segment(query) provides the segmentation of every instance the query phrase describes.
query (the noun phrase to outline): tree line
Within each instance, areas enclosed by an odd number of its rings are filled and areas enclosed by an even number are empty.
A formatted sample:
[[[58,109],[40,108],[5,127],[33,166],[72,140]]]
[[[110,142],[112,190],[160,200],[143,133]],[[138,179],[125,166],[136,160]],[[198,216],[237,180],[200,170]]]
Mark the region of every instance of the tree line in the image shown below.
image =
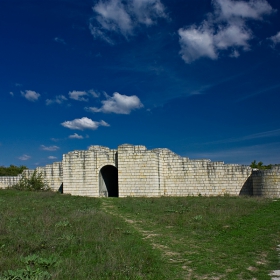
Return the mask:
[[[257,163],[255,159],[252,163],[251,161],[250,167],[253,168],[264,170],[265,169],[270,169],[274,166],[272,164],[266,165],[262,164],[264,163],[262,162],[261,161]]]
[[[20,174],[26,169],[28,169],[27,167],[23,165],[19,166],[20,167],[13,165],[8,166],[10,167],[0,166],[0,176],[16,176]]]

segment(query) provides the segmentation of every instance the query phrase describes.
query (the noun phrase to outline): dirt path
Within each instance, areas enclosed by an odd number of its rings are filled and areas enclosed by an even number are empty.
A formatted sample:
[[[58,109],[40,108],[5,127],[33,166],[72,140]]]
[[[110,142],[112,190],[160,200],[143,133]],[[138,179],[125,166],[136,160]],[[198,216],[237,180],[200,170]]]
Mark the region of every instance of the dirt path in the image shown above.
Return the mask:
[[[113,205],[112,201],[106,199],[102,201],[102,206],[103,210],[110,214],[118,217],[124,220],[128,224],[135,230],[141,234],[143,239],[151,244],[153,248],[160,251],[164,260],[170,265],[176,266],[180,272],[177,279],[197,279],[199,278],[194,278],[194,273],[192,269],[187,265],[191,262],[184,258],[181,253],[175,251],[165,244],[162,244],[160,238],[161,234],[153,230],[149,230],[148,227],[147,222],[139,219],[132,218],[128,213],[128,215],[122,214],[124,213],[119,213],[118,208]],[[219,280],[223,278],[216,277],[207,276],[198,279]]]
[[[272,280],[280,280],[280,270],[274,270],[276,271],[272,271],[270,274],[271,277],[272,275]],[[278,245],[277,250],[279,253],[279,258],[280,256],[280,245]]]

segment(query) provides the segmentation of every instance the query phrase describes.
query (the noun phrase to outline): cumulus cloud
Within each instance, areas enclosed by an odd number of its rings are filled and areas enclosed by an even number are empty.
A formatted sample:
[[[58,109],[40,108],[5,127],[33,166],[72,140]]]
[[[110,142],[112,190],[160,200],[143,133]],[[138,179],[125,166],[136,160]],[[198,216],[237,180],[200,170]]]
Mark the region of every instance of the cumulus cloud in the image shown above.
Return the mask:
[[[165,12],[165,8],[163,4],[162,4],[160,0],[134,0],[130,2],[130,9],[132,12],[132,14],[136,15],[137,21],[147,26],[149,26],[155,24],[157,18],[167,18],[167,16]]]
[[[115,92],[112,97],[106,95],[107,99],[100,102],[104,105],[100,108],[92,107],[86,107],[85,109],[86,111],[95,112],[111,113],[122,114],[129,114],[132,110],[141,108],[143,105],[138,97],[134,95],[133,96],[121,95],[120,93],[116,92]]]
[[[195,60],[201,57],[208,57],[212,59],[217,59],[217,54],[215,49],[213,32],[204,26],[199,27],[193,26],[186,29],[181,28],[178,32],[180,37],[179,42],[181,46],[181,50],[180,53],[183,59],[186,63],[190,63]]]
[[[74,134],[69,136],[70,139],[82,139],[85,138],[81,135],[76,134],[78,133],[74,133]]]
[[[76,90],[73,91],[68,93],[70,98],[74,100],[81,101],[86,101],[87,103],[88,99],[84,97],[88,96],[88,93],[85,91],[74,91]]]
[[[215,13],[221,18],[228,20],[235,17],[238,17],[246,19],[253,19],[258,20],[262,19],[264,15],[266,15],[270,14],[274,11],[273,9],[266,0],[251,0],[247,2],[243,1],[221,0],[214,0],[213,2],[215,10]]]
[[[23,161],[29,160],[31,157],[31,156],[25,154],[21,156],[17,159],[19,159]]]
[[[63,126],[70,129],[77,130],[83,130],[87,129],[94,130],[98,128],[100,126],[109,126],[109,124],[102,120],[103,121],[97,122],[92,120],[86,117],[84,117],[80,119],[75,119],[71,121],[66,121],[60,124]]]
[[[221,0],[213,0],[214,13],[208,15],[208,19],[204,21],[198,26],[192,26],[178,29],[179,41],[181,47],[180,54],[186,63],[190,63],[202,57],[207,57],[211,59],[217,59],[221,51],[227,50],[231,50],[229,56],[233,57],[237,57],[241,54],[237,49],[246,50],[250,50],[250,41],[254,36],[246,22],[248,20],[262,20],[264,15],[268,15],[274,12],[273,8],[269,4],[266,0],[251,0],[248,2],[243,1]]]
[[[223,49],[227,49],[231,47],[241,47],[246,50],[250,48],[248,42],[252,37],[250,30],[243,26],[234,25],[230,25],[222,29],[214,36],[214,40],[216,48],[223,50]]]
[[[112,44],[113,40],[106,34],[116,33],[120,34],[126,38],[134,34],[135,29],[142,25],[149,26],[155,24],[158,18],[166,18],[165,8],[160,0],[133,0],[126,2],[119,0],[101,0],[92,8],[95,14],[95,15],[92,19],[89,27],[91,32],[94,37],[99,37],[107,42]],[[96,22],[97,26],[94,24]]]
[[[43,150],[48,151],[56,151],[60,148],[59,147],[54,145],[52,146],[48,146],[42,145],[39,147]]]
[[[53,159],[57,159],[57,157],[53,156],[49,156],[48,159],[55,160]]]
[[[277,33],[277,34],[273,36],[268,38],[270,40],[273,42],[273,46],[274,46],[279,43],[280,43],[280,32]]]
[[[21,95],[27,99],[28,101],[32,101],[33,102],[37,101],[40,96],[40,94],[34,91],[30,90],[25,90],[25,92],[23,91],[21,91]]]
[[[133,25],[132,19],[130,17],[124,6],[120,0],[112,0],[108,1],[101,1],[98,3],[93,7],[93,11],[97,14],[96,19],[100,25],[103,30],[119,32],[123,34],[125,36],[132,33]]]
[[[46,101],[46,105],[49,105],[54,103],[61,104],[65,101],[68,100],[64,95],[59,95],[57,96],[53,99],[47,99]]]

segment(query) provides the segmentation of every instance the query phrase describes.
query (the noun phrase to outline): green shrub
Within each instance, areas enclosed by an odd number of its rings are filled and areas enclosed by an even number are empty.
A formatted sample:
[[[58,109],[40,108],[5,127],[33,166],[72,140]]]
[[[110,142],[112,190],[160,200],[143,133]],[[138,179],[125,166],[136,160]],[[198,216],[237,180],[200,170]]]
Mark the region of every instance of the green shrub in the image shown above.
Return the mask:
[[[4,271],[3,275],[1,277],[0,275],[0,280],[46,280],[51,279],[51,275],[48,271],[44,270],[56,265],[58,261],[56,257],[52,256],[48,258],[42,258],[36,255],[29,255],[29,256],[21,258],[21,262],[25,264],[27,266],[26,267],[22,269],[10,270]]]
[[[253,162],[251,162],[250,166],[251,168],[255,168],[263,170],[266,169],[270,169],[272,168],[272,164],[267,165],[263,165],[263,161],[262,163],[261,161],[257,163],[255,159]]]
[[[27,265],[25,269],[9,270],[4,272],[3,275],[4,276],[0,276],[0,280],[46,280],[51,279],[51,276],[49,272],[45,271],[43,271],[39,268],[32,269],[32,268],[28,266]]]
[[[19,190],[38,191],[48,191],[52,190],[50,188],[44,180],[44,179],[41,173],[37,173],[35,170],[31,176],[23,175],[19,182],[11,187],[13,189]]]

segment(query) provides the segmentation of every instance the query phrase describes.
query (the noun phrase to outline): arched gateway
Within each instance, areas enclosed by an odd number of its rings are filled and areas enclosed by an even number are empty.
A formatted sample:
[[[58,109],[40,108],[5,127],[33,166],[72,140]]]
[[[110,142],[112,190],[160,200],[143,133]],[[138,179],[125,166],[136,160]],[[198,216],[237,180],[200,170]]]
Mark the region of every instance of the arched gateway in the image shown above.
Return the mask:
[[[48,182],[52,189],[57,190],[63,181],[63,193],[67,194],[89,196],[94,197],[107,196],[111,197],[144,196],[149,197],[172,196],[207,195],[213,196],[226,194],[233,195],[238,195],[242,189],[242,194],[251,194],[253,186],[252,175],[252,170],[250,167],[233,164],[225,164],[222,162],[213,162],[204,159],[192,160],[186,157],[182,157],[167,149],[159,149],[147,150],[146,146],[124,144],[115,149],[111,149],[101,146],[90,146],[86,151],[75,151],[64,154],[62,162],[54,163],[45,167],[39,167],[35,170],[42,173],[45,180]],[[275,190],[280,188],[278,184]],[[280,195],[275,192],[275,195]]]
[[[119,196],[118,185],[118,171],[116,167],[111,165],[107,165],[102,167],[99,173],[99,196],[102,197],[117,197]]]

